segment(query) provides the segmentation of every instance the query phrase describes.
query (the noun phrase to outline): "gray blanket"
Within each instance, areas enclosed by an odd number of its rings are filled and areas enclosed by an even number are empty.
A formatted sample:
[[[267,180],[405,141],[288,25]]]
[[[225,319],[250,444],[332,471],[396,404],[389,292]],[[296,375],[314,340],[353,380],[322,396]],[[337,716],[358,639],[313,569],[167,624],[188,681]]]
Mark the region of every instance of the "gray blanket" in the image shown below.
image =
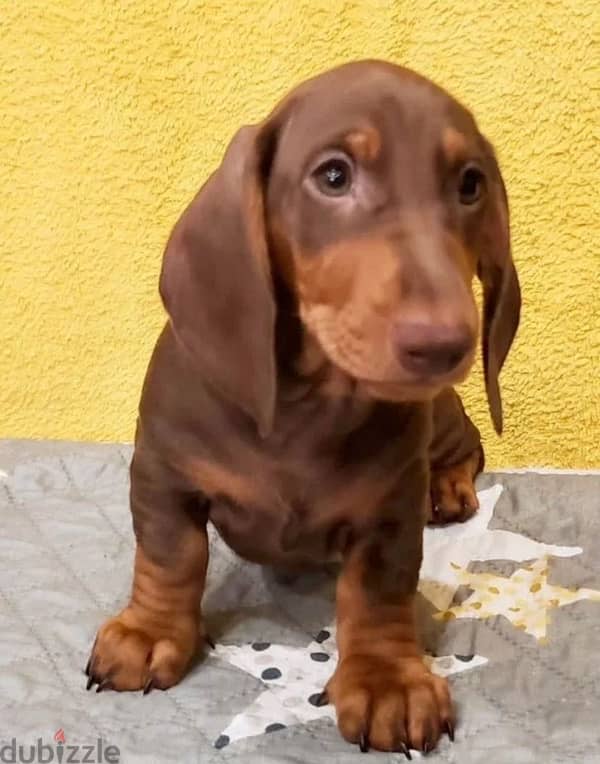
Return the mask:
[[[0,762],[27,760],[34,745],[36,761],[118,761],[122,762],[283,763],[363,761],[363,754],[339,738],[330,707],[318,708],[313,700],[332,670],[336,657],[333,621],[333,574],[324,573],[283,581],[270,571],[241,561],[213,534],[208,586],[204,602],[206,621],[217,646],[176,689],[148,694],[86,693],[83,670],[97,626],[126,602],[131,579],[133,542],[127,496],[130,447],[0,441],[0,560]],[[419,601],[424,641],[433,670],[449,676],[460,717],[455,744],[445,739],[430,761],[496,764],[535,762],[600,762],[600,475],[591,474],[503,474],[487,474],[480,478],[481,512],[465,525],[427,531]],[[400,755],[370,753],[373,761],[404,761]]]

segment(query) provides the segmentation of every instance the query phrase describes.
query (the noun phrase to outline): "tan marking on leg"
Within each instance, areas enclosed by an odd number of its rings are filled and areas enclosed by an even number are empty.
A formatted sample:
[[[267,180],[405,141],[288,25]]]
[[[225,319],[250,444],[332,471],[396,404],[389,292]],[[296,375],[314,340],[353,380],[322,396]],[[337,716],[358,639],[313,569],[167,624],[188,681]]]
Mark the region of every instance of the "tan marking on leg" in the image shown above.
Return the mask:
[[[88,669],[89,685],[103,682],[103,689],[130,690],[154,687],[165,689],[177,683],[184,675],[201,642],[203,635],[200,612],[200,601],[204,588],[208,556],[208,542],[206,528],[191,525],[182,536],[169,565],[159,565],[148,558],[139,543],[136,551],[133,586],[129,605],[117,616],[108,620],[99,630]]]
[[[465,460],[459,464],[448,467],[432,470],[431,481],[431,507],[430,522],[434,524],[441,524],[453,522],[464,522],[474,515],[479,506],[474,480],[479,470],[481,458],[479,447]]]
[[[393,751],[412,747],[426,752],[434,748],[444,731],[453,730],[454,714],[446,681],[432,674],[425,666],[416,637],[413,594],[399,595],[397,602],[378,603],[362,584],[364,575],[363,562],[358,556],[343,569],[337,587],[337,604],[339,663],[327,687],[328,696],[335,705],[341,734],[349,741],[364,747],[369,745],[380,750]]]

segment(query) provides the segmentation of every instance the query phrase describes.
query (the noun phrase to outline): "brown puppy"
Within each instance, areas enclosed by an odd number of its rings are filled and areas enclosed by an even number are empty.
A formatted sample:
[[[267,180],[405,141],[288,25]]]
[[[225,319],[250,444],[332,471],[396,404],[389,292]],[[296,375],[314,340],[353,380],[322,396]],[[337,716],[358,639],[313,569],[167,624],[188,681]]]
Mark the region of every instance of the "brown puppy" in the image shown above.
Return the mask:
[[[307,82],[292,92],[261,125],[240,129],[220,165],[178,221],[164,255],[160,289],[170,319],[157,344],[143,389],[131,475],[131,504],[137,547],[130,605],[100,628],[88,667],[89,685],[122,690],[168,688],[184,675],[203,638],[200,606],[208,559],[206,523],[210,520],[235,551],[250,560],[283,565],[341,559],[337,598],[339,663],[327,688],[342,734],[351,742],[384,750],[433,749],[444,730],[453,735],[454,716],[446,682],[425,669],[415,630],[413,606],[422,554],[422,533],[429,509],[430,478],[437,519],[463,518],[476,508],[472,479],[483,463],[479,437],[451,386],[466,377],[474,359],[479,322],[471,285],[475,273],[482,280],[485,300],[482,332],[487,394],[496,430],[502,426],[498,376],[519,324],[520,290],[510,253],[506,195],[494,155],[468,111],[432,83],[405,69],[374,61],[346,65]]]

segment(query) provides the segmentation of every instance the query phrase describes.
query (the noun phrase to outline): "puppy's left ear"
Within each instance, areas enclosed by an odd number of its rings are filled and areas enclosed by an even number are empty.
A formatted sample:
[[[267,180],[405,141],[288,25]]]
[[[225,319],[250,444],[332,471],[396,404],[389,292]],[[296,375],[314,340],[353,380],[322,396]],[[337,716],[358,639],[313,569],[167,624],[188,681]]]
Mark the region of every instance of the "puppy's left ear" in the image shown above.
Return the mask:
[[[479,253],[478,274],[483,287],[484,302],[482,343],[485,381],[488,403],[495,430],[500,436],[503,428],[503,416],[499,380],[499,376],[517,331],[520,319],[521,297],[520,285],[511,252],[508,197],[493,149],[486,140],[488,174],[488,201],[483,222],[479,228],[477,247]]]

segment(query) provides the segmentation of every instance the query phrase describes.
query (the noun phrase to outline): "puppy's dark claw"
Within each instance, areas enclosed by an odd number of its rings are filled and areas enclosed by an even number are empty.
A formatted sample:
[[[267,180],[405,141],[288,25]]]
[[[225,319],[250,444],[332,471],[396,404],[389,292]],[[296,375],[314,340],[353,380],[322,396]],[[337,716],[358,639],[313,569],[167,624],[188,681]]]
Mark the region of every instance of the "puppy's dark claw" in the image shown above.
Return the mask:
[[[209,634],[206,634],[204,638],[206,643],[210,648],[214,650],[216,647],[216,645],[214,641]]]
[[[445,730],[451,742],[454,742],[455,738],[455,731],[452,723],[453,722],[447,721],[445,725]]]
[[[96,682],[96,679],[93,674],[90,674],[88,680],[86,684],[86,690],[89,691]]]
[[[413,761],[412,760],[412,756],[408,747],[405,743],[401,743],[397,750],[398,752],[403,753],[407,760]]]
[[[108,678],[104,678],[98,685],[96,689],[96,693],[100,693],[101,692],[105,689],[110,688],[110,681]]]
[[[90,670],[92,661],[92,657],[91,656],[88,660],[88,661],[84,670],[85,675],[89,677],[90,673]]]
[[[147,681],[143,689],[143,695],[146,695],[153,689],[154,685],[154,681],[153,677],[150,677]]]
[[[366,753],[369,751],[370,747],[368,736],[364,733],[362,733],[360,737],[359,746],[360,750],[362,753]]]

